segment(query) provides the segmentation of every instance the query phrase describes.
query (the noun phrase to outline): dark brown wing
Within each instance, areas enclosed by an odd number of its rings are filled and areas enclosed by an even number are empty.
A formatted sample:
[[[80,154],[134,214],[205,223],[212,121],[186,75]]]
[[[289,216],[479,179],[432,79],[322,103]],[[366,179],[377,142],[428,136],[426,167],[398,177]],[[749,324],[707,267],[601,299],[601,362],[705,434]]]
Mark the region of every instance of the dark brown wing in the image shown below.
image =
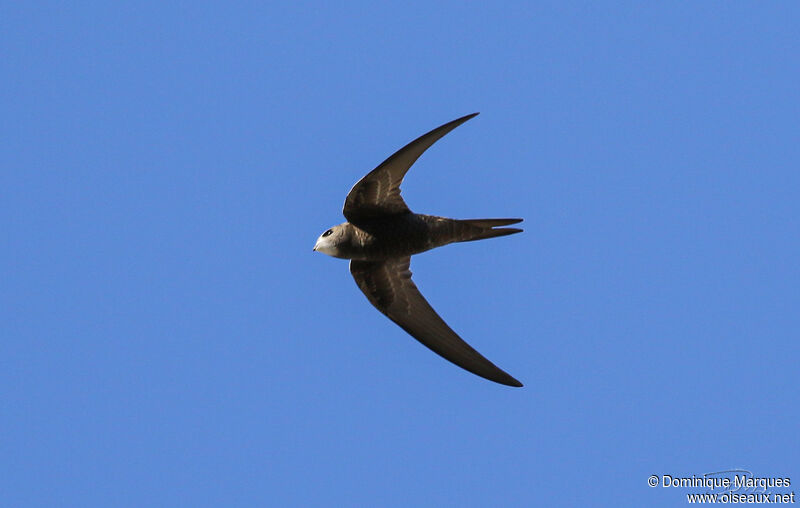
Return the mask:
[[[408,208],[400,195],[400,185],[406,173],[418,158],[434,143],[456,127],[479,114],[473,113],[445,124],[421,136],[396,152],[355,184],[348,194],[344,206],[343,213],[348,221],[357,225],[361,222],[378,217],[408,212]]]
[[[451,362],[481,377],[509,386],[522,387],[521,383],[496,366],[461,339],[441,318],[427,302],[411,279],[410,264],[410,257],[389,259],[384,262],[375,262],[352,260],[350,264],[350,271],[359,287],[374,306],[425,346]]]

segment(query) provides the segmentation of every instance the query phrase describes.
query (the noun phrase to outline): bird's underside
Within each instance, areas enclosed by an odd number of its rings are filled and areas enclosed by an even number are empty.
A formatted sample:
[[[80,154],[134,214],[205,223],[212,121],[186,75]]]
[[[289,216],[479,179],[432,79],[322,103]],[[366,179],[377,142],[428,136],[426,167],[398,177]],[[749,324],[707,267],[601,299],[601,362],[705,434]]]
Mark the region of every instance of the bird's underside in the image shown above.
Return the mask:
[[[516,228],[503,228],[497,227],[519,223],[522,219],[492,219],[460,220],[408,212],[361,223],[359,226],[349,223],[342,225],[350,235],[351,241],[340,245],[343,258],[370,261],[379,261],[390,258],[409,256],[452,243],[464,242],[507,235],[523,231]]]
[[[360,180],[348,193],[343,212],[348,222],[327,230],[318,240],[315,249],[336,257],[350,259],[350,271],[360,289],[375,307],[425,346],[451,362],[477,375],[501,384],[520,387],[520,382],[496,366],[461,339],[430,306],[411,279],[410,263],[411,255],[451,243],[477,240],[519,233],[522,229],[501,227],[517,223],[523,219],[482,219],[460,220],[417,214],[410,211],[400,195],[400,185],[406,172],[422,153],[436,141],[459,125],[473,117],[476,113],[450,122],[431,131],[405,146]]]

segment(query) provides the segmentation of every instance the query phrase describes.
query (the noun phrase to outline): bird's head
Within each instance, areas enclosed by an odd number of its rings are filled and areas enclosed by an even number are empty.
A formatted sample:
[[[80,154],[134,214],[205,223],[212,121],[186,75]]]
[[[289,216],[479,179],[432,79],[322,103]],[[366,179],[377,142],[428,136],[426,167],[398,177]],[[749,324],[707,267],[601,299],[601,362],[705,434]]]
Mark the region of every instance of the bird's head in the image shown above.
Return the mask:
[[[334,257],[345,258],[342,246],[350,240],[346,227],[347,223],[343,223],[332,227],[321,234],[318,238],[313,249],[314,250]]]

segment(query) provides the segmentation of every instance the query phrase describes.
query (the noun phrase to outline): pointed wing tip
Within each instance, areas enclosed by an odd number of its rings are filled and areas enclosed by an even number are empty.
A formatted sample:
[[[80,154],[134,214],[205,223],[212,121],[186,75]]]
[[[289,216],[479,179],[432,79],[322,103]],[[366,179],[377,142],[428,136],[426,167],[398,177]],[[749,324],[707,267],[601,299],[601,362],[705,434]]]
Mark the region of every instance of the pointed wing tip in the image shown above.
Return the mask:
[[[523,387],[524,385],[519,381],[509,375],[508,374],[507,378],[504,377],[503,379],[499,380],[495,379],[494,382],[495,381],[501,384],[512,387]]]
[[[447,123],[439,128],[446,127],[448,132],[453,129],[471,119],[480,114],[479,112],[475,112],[470,114],[460,117]]]
[[[483,378],[496,383],[512,387],[523,387],[524,385],[518,380],[506,372],[491,363],[492,370],[488,372],[479,372],[469,369],[465,369]]]
[[[473,112],[475,113],[468,114],[458,118],[448,123],[450,124],[454,124],[459,125],[479,115],[481,113],[479,112]]]

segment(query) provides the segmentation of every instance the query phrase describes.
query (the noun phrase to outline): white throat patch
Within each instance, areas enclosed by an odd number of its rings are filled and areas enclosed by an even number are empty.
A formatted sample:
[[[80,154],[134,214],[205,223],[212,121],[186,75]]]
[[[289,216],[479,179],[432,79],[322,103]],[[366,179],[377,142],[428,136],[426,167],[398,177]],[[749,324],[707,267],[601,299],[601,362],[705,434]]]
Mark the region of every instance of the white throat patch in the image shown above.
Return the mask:
[[[319,238],[314,246],[314,250],[334,257],[338,257],[339,250],[337,246],[331,241],[327,238]]]

